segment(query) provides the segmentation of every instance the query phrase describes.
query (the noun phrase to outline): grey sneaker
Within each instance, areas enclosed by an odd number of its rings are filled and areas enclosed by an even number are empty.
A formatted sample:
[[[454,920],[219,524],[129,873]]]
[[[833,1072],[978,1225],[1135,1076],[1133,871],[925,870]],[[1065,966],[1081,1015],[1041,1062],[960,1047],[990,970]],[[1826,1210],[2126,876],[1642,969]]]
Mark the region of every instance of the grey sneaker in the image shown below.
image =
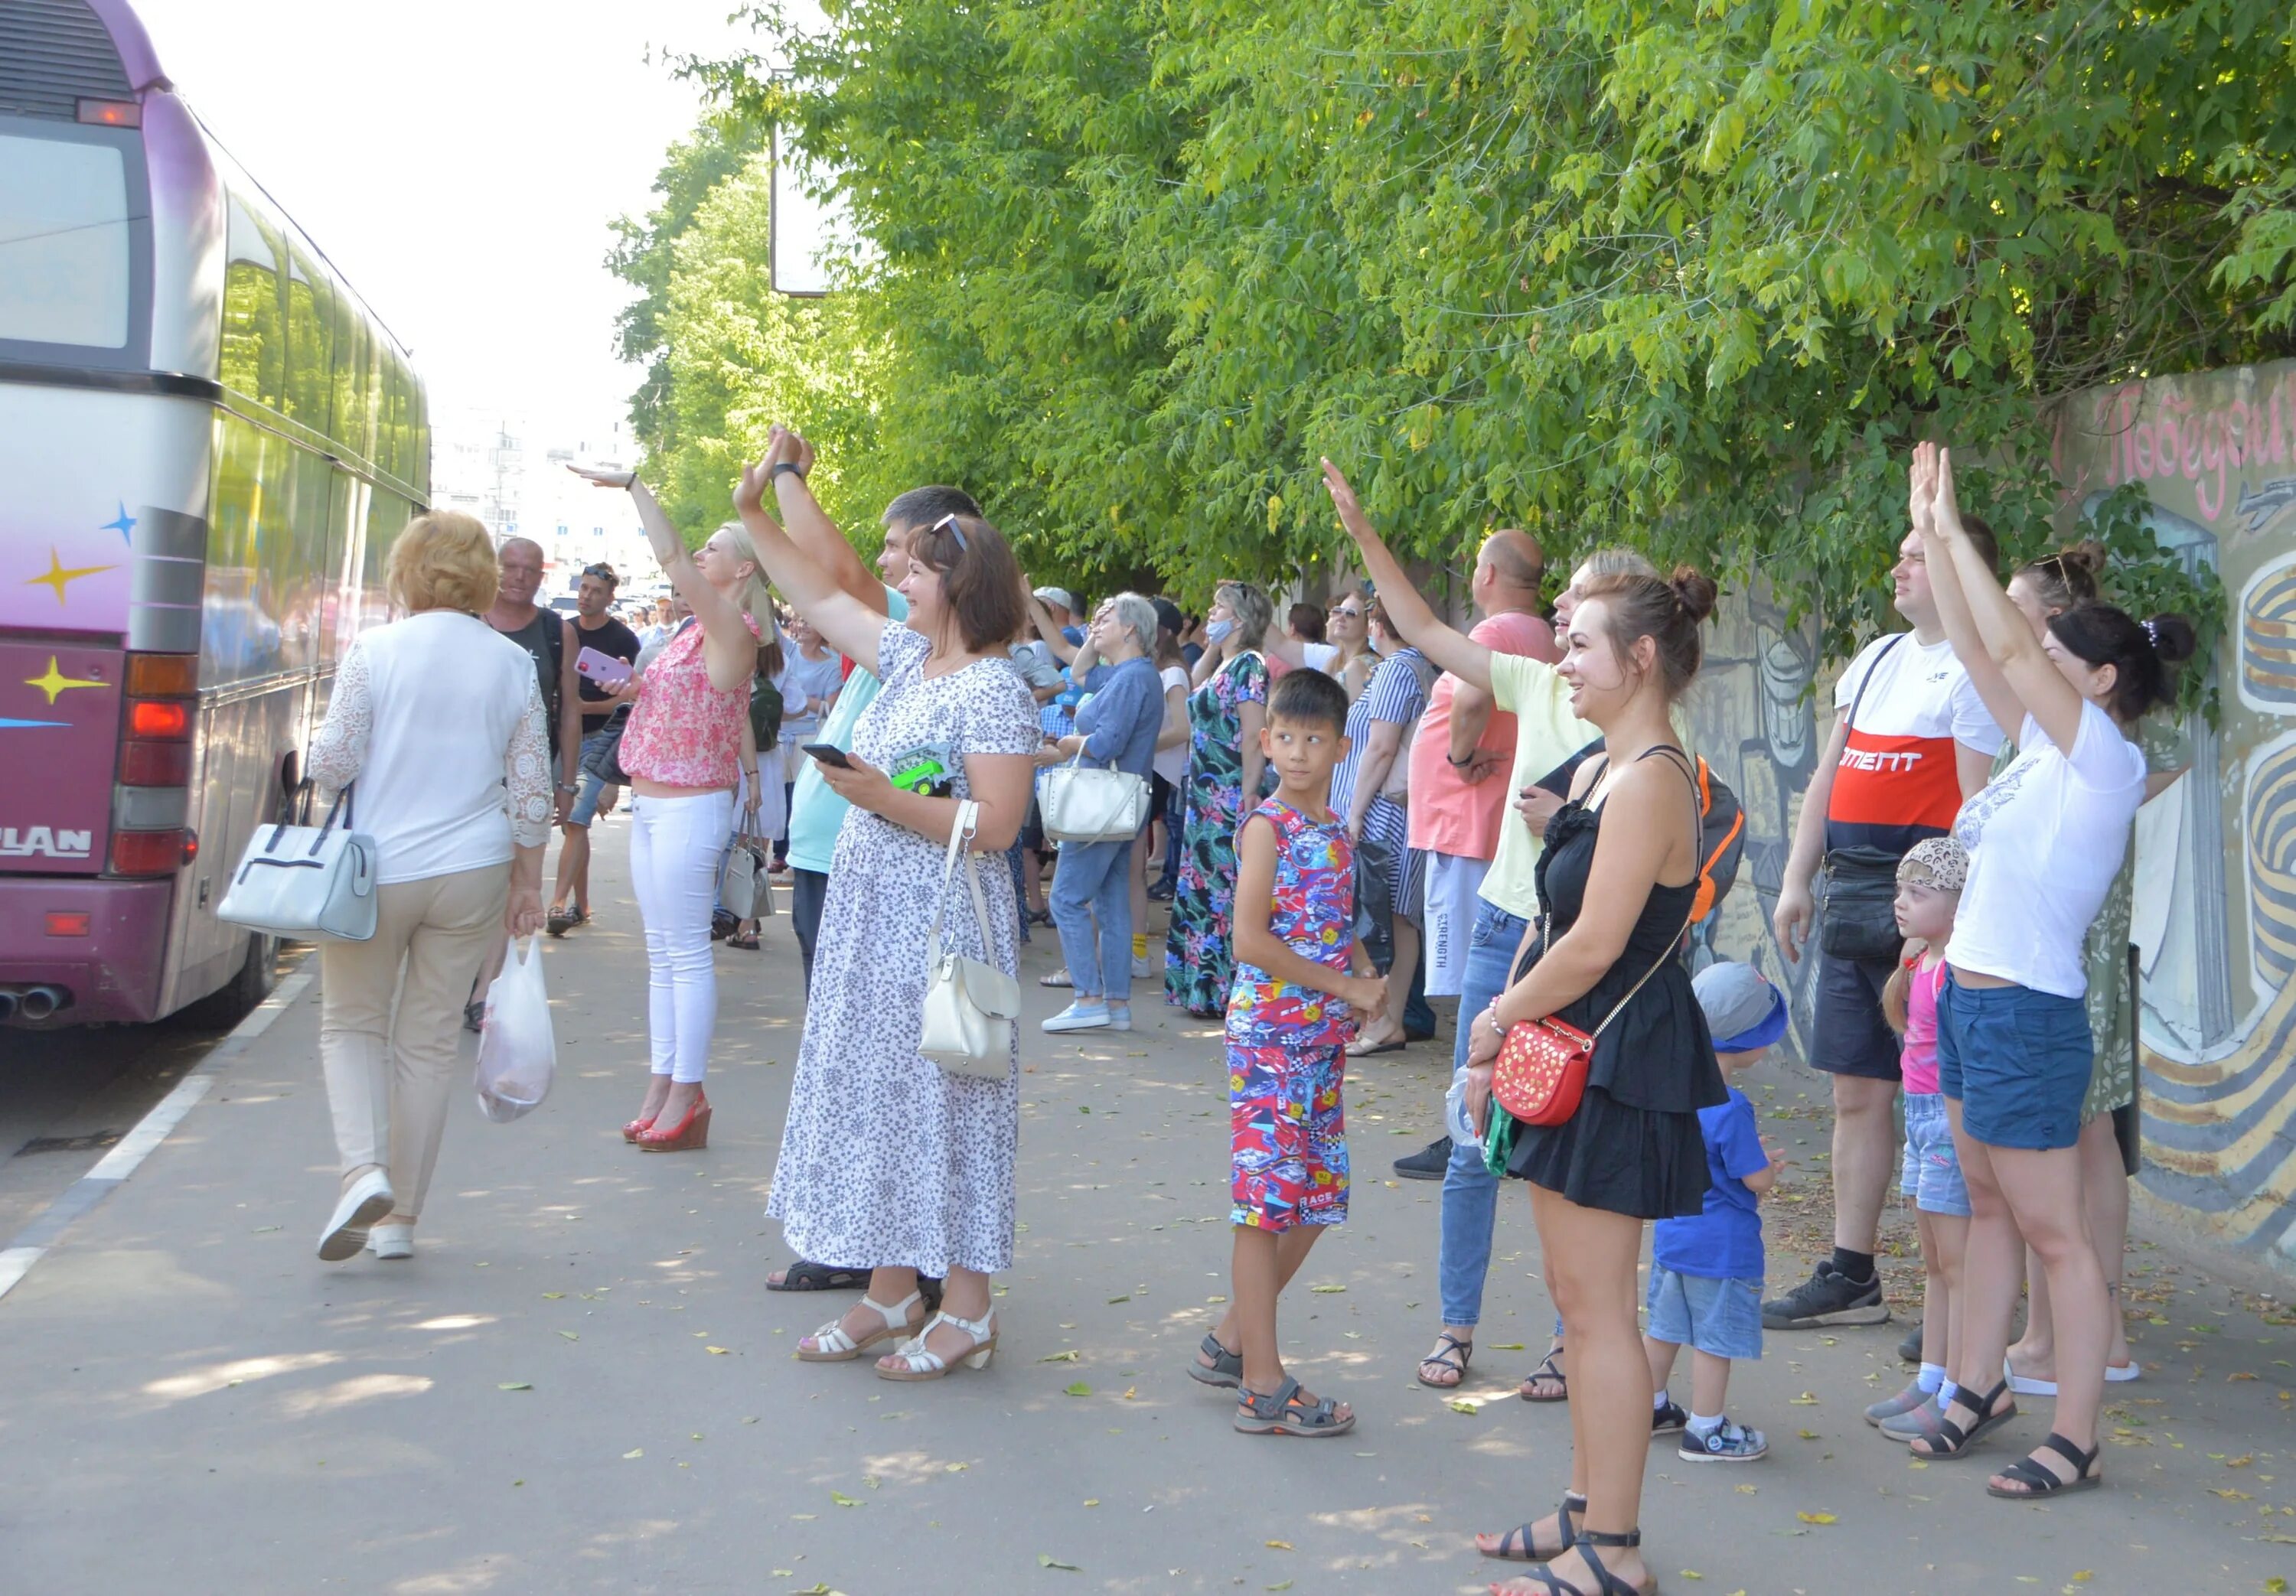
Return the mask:
[[[1903,1390],[1895,1395],[1868,1406],[1863,1413],[1868,1424],[1880,1426],[1888,1420],[1915,1410],[1930,1401],[1931,1394],[1922,1391],[1917,1382],[1910,1382]]]
[[[1863,1325],[1886,1322],[1890,1317],[1877,1272],[1874,1279],[1863,1283],[1854,1282],[1838,1271],[1830,1258],[1818,1262],[1810,1279],[1783,1297],[1762,1304],[1761,1319],[1765,1330],[1806,1329],[1831,1325]]]
[[[1677,1455],[1686,1460],[1699,1461],[1741,1462],[1751,1461],[1765,1456],[1768,1449],[1766,1436],[1759,1430],[1743,1428],[1726,1417],[1718,1426],[1702,1434],[1694,1430],[1685,1430]]]
[[[1917,1406],[1894,1417],[1880,1420],[1878,1426],[1882,1434],[1892,1439],[1910,1444],[1914,1439],[1925,1437],[1934,1442],[1939,1436],[1944,1415],[1939,1394],[1931,1394]]]

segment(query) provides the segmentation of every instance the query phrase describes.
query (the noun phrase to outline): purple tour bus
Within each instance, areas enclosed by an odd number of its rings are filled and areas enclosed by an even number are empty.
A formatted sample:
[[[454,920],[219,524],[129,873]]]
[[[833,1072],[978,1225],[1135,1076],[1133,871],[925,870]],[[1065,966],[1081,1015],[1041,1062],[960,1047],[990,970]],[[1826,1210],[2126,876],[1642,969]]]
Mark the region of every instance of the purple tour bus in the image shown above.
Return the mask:
[[[276,947],[215,917],[228,876],[254,829],[293,803],[302,747],[324,710],[337,660],[360,626],[388,618],[381,578],[390,541],[428,499],[430,445],[423,393],[401,347],[300,232],[231,160],[176,93],[127,0],[9,0],[0,7],[0,1022],[25,1025],[152,1020],[215,993],[250,1004],[269,987]]]

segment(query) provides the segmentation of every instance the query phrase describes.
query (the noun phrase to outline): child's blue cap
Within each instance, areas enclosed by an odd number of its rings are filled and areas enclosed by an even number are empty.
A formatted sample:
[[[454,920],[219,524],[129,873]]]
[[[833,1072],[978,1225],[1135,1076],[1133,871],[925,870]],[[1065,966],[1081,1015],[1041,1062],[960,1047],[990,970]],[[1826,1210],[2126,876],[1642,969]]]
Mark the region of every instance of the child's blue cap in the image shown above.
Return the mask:
[[[1783,994],[1750,964],[1726,961],[1710,965],[1693,977],[1693,989],[1708,1023],[1718,1052],[1746,1052],[1772,1045],[1786,1032],[1790,1018]]]

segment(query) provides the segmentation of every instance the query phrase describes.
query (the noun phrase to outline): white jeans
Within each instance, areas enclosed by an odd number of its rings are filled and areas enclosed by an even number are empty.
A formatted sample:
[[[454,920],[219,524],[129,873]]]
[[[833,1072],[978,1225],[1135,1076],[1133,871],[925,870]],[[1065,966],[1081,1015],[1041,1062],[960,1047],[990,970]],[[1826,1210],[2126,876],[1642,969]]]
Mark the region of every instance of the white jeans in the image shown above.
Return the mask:
[[[673,798],[632,795],[631,873],[644,927],[649,962],[649,1011],[652,1070],[682,1084],[698,1084],[704,1078],[716,1010],[714,961],[709,934],[719,864],[732,822],[734,798],[730,790]]]

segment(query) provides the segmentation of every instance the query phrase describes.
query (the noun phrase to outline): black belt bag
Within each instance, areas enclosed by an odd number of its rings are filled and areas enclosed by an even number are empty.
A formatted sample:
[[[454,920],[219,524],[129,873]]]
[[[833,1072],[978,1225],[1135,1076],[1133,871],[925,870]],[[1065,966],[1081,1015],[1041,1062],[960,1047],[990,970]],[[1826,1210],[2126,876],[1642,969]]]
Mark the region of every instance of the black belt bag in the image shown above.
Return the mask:
[[[1818,943],[1824,954],[1838,959],[1865,961],[1896,960],[1905,941],[1893,915],[1899,855],[1875,847],[1855,846],[1827,852],[1824,860],[1819,911]]]

